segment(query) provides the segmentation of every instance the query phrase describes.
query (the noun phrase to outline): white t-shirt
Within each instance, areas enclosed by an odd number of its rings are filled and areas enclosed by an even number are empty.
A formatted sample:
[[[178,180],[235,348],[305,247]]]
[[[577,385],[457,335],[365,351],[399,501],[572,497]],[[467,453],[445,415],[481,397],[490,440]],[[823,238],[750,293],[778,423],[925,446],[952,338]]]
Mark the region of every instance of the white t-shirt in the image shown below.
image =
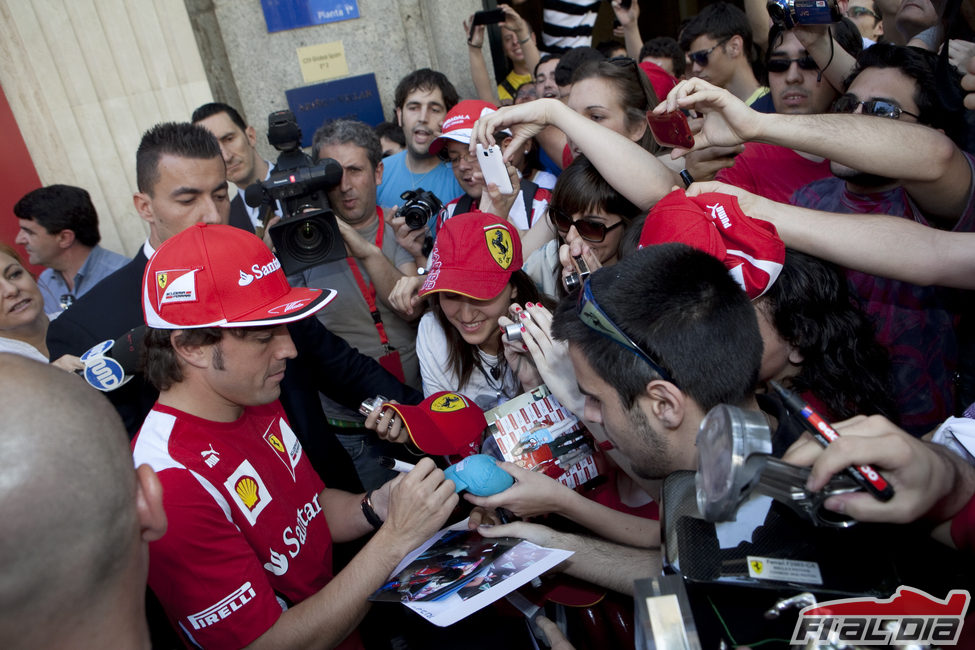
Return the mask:
[[[425,397],[440,391],[450,391],[460,393],[477,403],[480,408],[487,410],[517,395],[521,392],[517,379],[506,365],[503,378],[495,379],[490,374],[491,369],[497,367],[503,359],[503,354],[496,357],[480,351],[481,369],[475,368],[464,385],[459,385],[459,379],[450,367],[447,338],[433,312],[428,312],[420,320],[416,344],[416,351],[419,362]]]
[[[43,354],[32,345],[20,340],[4,337],[0,337],[0,352],[12,353],[39,361],[47,364],[49,361]]]

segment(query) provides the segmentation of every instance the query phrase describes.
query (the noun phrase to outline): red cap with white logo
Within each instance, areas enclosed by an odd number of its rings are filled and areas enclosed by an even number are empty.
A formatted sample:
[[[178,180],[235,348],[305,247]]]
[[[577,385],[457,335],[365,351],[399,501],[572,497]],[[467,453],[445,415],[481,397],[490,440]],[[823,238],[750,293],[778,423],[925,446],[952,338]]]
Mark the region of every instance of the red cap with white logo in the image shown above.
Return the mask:
[[[732,276],[752,299],[759,297],[774,284],[784,264],[785,246],[772,223],[744,215],[735,196],[721,193],[705,193],[689,198],[682,189],[677,189],[660,199],[649,212],[642,230],[638,247],[671,242],[683,243],[703,251],[722,261]]]
[[[264,243],[253,234],[231,226],[196,224],[164,242],[148,262],[143,279],[143,308],[146,325],[156,329],[268,326],[296,321],[313,314],[334,299],[337,291],[291,287],[279,262]]]
[[[433,140],[429,148],[429,153],[436,156],[446,144],[446,140],[453,140],[465,144],[470,144],[473,127],[480,117],[496,112],[497,108],[494,104],[481,100],[471,100],[462,100],[457,104],[446,114],[442,127],[441,135]]]

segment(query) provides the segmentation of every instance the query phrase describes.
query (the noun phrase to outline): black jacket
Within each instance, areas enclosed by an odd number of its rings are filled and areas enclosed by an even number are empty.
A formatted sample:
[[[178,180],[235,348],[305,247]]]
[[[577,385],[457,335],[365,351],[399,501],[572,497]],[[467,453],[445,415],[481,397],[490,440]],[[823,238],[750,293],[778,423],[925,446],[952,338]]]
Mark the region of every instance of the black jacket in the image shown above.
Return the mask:
[[[354,409],[365,399],[380,394],[403,403],[416,404],[422,400],[422,394],[402,384],[373,359],[360,353],[345,341],[325,328],[317,318],[310,317],[288,326],[298,352],[297,358],[289,360],[281,387],[280,399],[291,424],[314,466],[328,486],[356,492],[362,488],[350,459],[335,437],[335,428],[327,422],[318,394],[319,390],[335,401]],[[47,340],[52,359],[67,354],[79,355],[99,342],[116,338],[144,322],[141,306],[141,282],[148,261],[141,249],[131,262],[103,280],[51,323]],[[107,394],[122,418],[130,437],[135,435],[158,396],[155,388],[138,376],[124,386]]]

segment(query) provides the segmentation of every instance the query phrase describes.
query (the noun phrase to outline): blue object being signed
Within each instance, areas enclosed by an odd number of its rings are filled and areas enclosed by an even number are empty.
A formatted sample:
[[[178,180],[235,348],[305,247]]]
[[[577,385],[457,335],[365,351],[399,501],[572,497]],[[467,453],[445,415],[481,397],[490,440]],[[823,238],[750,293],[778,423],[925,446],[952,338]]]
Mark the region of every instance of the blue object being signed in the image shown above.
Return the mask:
[[[477,496],[489,496],[503,491],[512,485],[514,481],[511,475],[498,466],[495,458],[484,454],[477,454],[465,458],[444,470],[446,477],[454,482],[458,493],[465,490]]]

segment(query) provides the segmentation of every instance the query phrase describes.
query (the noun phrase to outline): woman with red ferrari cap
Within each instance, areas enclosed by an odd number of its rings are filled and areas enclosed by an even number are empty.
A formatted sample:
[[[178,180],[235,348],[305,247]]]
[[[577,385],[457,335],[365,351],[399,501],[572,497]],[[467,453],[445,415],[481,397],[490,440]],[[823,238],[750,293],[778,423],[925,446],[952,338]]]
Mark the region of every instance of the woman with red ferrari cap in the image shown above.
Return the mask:
[[[522,270],[521,243],[516,229],[507,221],[489,213],[468,213],[455,216],[446,222],[438,235],[431,257],[431,267],[419,292],[420,297],[430,295],[432,308],[420,321],[416,347],[420,365],[424,392],[427,396],[438,391],[450,391],[462,393],[486,410],[542,383],[529,357],[510,344],[504,345],[498,319],[508,314],[515,302],[538,302],[541,298],[534,284]]]

